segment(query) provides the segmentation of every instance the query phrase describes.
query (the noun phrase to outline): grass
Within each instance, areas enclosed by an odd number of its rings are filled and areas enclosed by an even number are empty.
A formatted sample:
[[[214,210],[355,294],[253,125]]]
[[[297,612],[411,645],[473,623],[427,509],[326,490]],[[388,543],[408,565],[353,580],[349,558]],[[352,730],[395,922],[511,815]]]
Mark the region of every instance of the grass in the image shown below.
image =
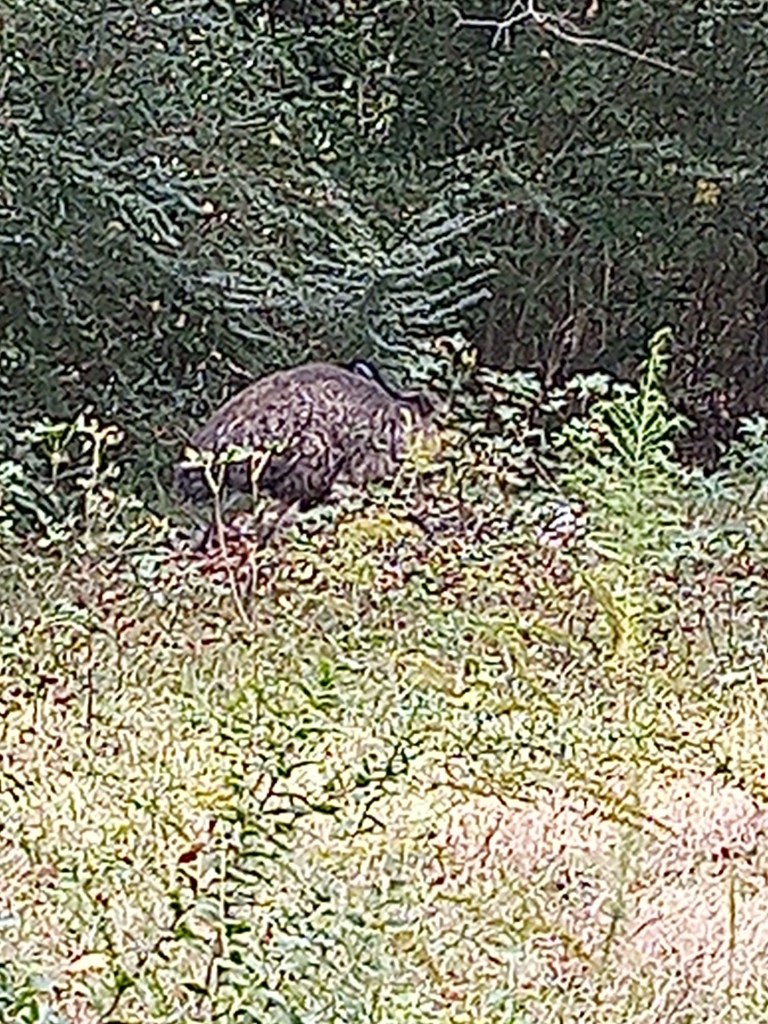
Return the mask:
[[[768,898],[765,834],[768,720],[764,509],[697,524],[683,558],[646,560],[639,592],[621,601],[622,565],[588,540],[553,549],[537,542],[525,514],[513,530],[447,531],[429,540],[376,502],[310,534],[295,529],[259,563],[245,544],[231,547],[231,562],[170,554],[160,543],[116,558],[91,541],[58,556],[23,548],[8,553],[3,573],[0,894],[0,1020],[92,1022],[253,1021],[743,1021],[765,1019]]]
[[[515,439],[446,434],[416,474],[406,470],[392,492],[377,491],[296,525],[263,551],[228,531],[226,551],[202,557],[168,544],[166,526],[117,487],[104,457],[120,440],[93,422],[79,423],[74,462],[64,450],[59,463],[82,489],[80,534],[47,503],[40,541],[11,542],[2,556],[0,642],[0,1020],[81,1024],[167,1024],[190,1021],[488,1022],[757,1021],[766,1017],[768,950],[768,690],[768,536],[761,427],[727,473],[707,482],[681,472],[670,454],[674,423],[658,385],[664,361],[660,334],[637,393],[599,400],[589,418],[566,428],[559,456],[564,490],[587,510],[586,535],[542,527],[538,502],[504,486],[516,473]],[[424,510],[435,531],[428,535],[401,515],[404,507]],[[10,496],[37,500],[9,462]],[[68,436],[46,425],[45,443]]]

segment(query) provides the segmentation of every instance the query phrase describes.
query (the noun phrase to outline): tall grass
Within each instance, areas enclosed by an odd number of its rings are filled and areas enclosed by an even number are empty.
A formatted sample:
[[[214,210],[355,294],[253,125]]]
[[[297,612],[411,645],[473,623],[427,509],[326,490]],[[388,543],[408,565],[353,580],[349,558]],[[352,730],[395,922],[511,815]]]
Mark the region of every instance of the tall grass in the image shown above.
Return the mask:
[[[543,544],[541,495],[490,486],[497,449],[475,445],[470,458],[459,431],[447,436],[428,487],[438,520],[430,535],[402,520],[401,495],[419,492],[412,478],[402,490],[344,503],[328,521],[296,527],[259,555],[233,541],[224,562],[172,550],[163,521],[121,510],[95,477],[89,530],[43,545],[6,545],[1,579],[0,1020],[86,1022],[259,1021],[559,1021],[762,1020],[765,1014],[766,916],[766,512],[754,483],[762,470],[754,444],[718,483],[682,474],[668,446],[675,420],[661,399],[662,339],[656,339],[640,391],[607,397],[563,437],[559,498],[586,507],[586,532]]]

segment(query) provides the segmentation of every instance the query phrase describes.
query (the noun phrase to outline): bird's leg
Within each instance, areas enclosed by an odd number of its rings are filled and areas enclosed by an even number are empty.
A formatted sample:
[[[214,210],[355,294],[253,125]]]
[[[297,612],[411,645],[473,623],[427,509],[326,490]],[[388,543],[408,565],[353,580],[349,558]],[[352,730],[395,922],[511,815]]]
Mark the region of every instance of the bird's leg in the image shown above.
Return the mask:
[[[198,527],[194,530],[190,539],[191,550],[196,553],[206,553],[210,548],[214,530],[214,523],[212,519],[204,527]]]
[[[274,537],[277,532],[279,527],[294,513],[300,509],[302,503],[301,499],[290,502],[283,502],[280,511],[272,524],[270,525],[259,535],[258,542],[258,547],[265,547],[270,540]]]
[[[214,495],[214,506],[213,511],[206,526],[193,533],[191,540],[192,549],[196,552],[206,553],[212,550],[214,540],[218,541],[218,546],[226,553],[226,540],[225,531],[227,514],[236,506],[241,496],[235,492],[223,500]]]

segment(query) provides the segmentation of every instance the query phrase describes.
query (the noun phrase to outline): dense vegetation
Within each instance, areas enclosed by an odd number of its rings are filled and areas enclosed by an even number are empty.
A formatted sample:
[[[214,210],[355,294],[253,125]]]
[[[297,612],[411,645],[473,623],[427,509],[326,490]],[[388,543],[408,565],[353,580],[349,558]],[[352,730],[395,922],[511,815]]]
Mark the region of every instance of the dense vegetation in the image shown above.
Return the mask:
[[[118,3],[36,0],[0,11],[4,64],[0,114],[0,728],[0,1022],[345,1021],[762,1021],[766,1016],[768,622],[768,430],[765,419],[768,15],[759,3],[558,3],[314,0]],[[355,354],[374,356],[393,380],[428,383],[452,403],[435,444],[415,450],[397,480],[301,517],[263,550],[249,542],[247,517],[215,554],[194,554],[182,540],[188,525],[168,494],[169,469],[187,430],[245,379],[279,365]]]
[[[726,429],[734,415],[762,407],[768,339],[766,288],[766,89],[768,16],[762,6],[685,0],[670,10],[638,0],[585,4],[582,11],[495,1],[456,7],[448,2],[173,2],[68,6],[49,1],[12,5],[2,27],[6,58],[2,132],[3,383],[13,398],[7,417],[74,417],[86,401],[130,430],[153,466],[164,426],[177,409],[194,413],[247,374],[312,355],[378,352],[383,358],[417,338],[459,329],[478,346],[484,364],[536,368],[548,382],[594,367],[630,375],[642,359],[647,336],[665,323],[674,329],[671,382],[675,396],[710,429]],[[159,438],[145,438],[147,410]]]

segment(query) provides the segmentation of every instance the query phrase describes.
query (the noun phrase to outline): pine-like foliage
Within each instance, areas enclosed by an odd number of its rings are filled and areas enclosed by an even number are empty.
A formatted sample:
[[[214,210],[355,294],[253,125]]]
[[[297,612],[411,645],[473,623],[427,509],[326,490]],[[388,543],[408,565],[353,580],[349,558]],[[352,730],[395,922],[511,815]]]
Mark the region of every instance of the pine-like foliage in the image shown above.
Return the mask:
[[[287,7],[272,21],[254,5],[213,5],[201,2],[109,7],[87,0],[72,18],[62,17],[60,5],[37,3],[15,9],[5,29],[9,47],[6,118],[0,118],[0,204],[5,215],[0,240],[0,274],[5,292],[0,314],[0,384],[10,399],[0,414],[0,457],[5,498],[16,504],[26,476],[44,474],[20,440],[25,427],[38,428],[44,417],[71,424],[84,409],[124,430],[132,477],[154,501],[165,489],[168,465],[191,426],[249,377],[308,359],[375,355],[391,369],[412,353],[416,342],[465,325],[469,311],[488,301],[497,258],[486,239],[510,213],[508,197],[496,194],[473,201],[405,175],[391,188],[392,169],[382,157],[376,102],[359,99],[339,75],[340,68],[356,64],[356,44],[370,29],[348,16],[329,30],[327,9],[319,7],[309,19]],[[377,62],[373,51],[356,73]]]
[[[59,3],[13,4],[3,23],[6,79],[0,122],[0,268],[4,285],[0,378],[22,410],[41,404],[52,416],[75,415],[84,396],[109,417],[144,399],[152,409],[179,385],[225,389],[232,373],[251,373],[312,355],[349,353],[454,328],[474,336],[484,361],[505,366],[537,363],[561,372],[585,368],[600,350],[610,366],[631,364],[637,348],[624,340],[643,336],[665,317],[682,347],[696,343],[691,373],[702,380],[717,362],[765,345],[760,283],[765,261],[765,141],[760,112],[768,24],[763,13],[736,19],[722,2],[706,8],[690,0],[659,12],[640,1],[590,8],[589,24],[521,13],[506,30],[507,4],[487,3],[471,14],[449,2],[214,4],[201,1],[116,5],[84,0],[70,18]],[[650,39],[646,60],[630,54]]]
[[[561,441],[562,469],[560,481],[568,496],[585,505],[589,526],[584,575],[610,619],[615,647],[625,652],[633,642],[641,639],[639,633],[649,601],[648,582],[655,571],[670,564],[673,540],[682,534],[685,524],[685,474],[674,457],[673,443],[682,423],[671,408],[662,388],[668,357],[670,333],[666,328],[652,338],[639,387],[618,386],[610,396],[595,402],[586,418],[575,420],[564,427]]]

